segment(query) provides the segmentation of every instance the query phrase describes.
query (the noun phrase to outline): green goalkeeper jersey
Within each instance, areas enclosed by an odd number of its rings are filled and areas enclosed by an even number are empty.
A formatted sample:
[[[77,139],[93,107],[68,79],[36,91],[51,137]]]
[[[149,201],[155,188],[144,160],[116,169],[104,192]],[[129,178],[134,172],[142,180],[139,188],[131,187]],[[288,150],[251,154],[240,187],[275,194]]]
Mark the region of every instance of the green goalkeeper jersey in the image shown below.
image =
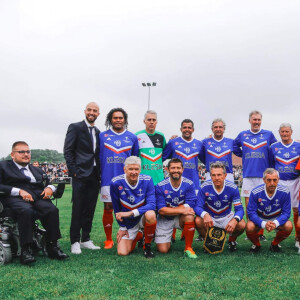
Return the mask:
[[[142,162],[142,166],[141,173],[151,176],[155,185],[164,179],[163,169],[162,154],[164,147],[165,149],[166,141],[164,135],[161,133],[156,131],[152,134],[147,133],[145,129],[136,133],[138,139],[139,147],[139,156]]]

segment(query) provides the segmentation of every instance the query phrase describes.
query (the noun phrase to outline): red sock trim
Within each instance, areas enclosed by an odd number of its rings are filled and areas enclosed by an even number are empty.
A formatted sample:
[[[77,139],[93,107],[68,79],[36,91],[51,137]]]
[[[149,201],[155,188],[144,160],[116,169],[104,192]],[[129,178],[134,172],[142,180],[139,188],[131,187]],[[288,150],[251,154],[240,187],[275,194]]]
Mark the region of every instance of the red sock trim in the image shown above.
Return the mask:
[[[144,230],[145,244],[147,244],[151,243],[152,240],[155,232],[156,226],[156,221],[154,224],[150,224],[146,222],[145,221]]]
[[[103,214],[103,218],[102,219],[104,229],[106,236],[106,240],[112,240],[112,233],[113,215],[113,210],[111,209],[109,210],[104,210]]]
[[[184,225],[183,231],[185,239],[185,250],[189,249],[187,248],[192,248],[192,246],[195,230],[195,223],[193,222],[185,222]]]

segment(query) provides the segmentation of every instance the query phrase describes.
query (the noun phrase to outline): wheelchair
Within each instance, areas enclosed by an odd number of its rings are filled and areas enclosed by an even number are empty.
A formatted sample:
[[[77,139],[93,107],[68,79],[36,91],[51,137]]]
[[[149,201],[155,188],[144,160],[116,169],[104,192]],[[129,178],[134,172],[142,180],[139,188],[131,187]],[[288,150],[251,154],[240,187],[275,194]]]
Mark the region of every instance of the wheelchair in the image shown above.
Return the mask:
[[[1,202],[1,197],[0,200],[0,265],[7,264],[11,262],[13,258],[21,256],[21,249],[18,226],[12,210],[8,208],[4,208]],[[33,251],[36,253],[42,251],[43,255],[47,256],[46,243],[46,231],[37,219],[34,224],[33,237]],[[56,206],[57,204],[57,199],[61,198],[64,192],[65,187],[65,183],[58,183],[57,187],[55,192],[50,200],[56,200]]]

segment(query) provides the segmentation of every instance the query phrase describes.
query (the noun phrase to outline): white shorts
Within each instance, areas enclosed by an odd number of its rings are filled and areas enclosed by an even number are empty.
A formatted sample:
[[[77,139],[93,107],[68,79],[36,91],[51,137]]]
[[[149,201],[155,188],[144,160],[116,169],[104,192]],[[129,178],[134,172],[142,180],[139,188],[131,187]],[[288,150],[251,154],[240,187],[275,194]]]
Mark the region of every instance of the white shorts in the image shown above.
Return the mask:
[[[299,199],[300,181],[300,177],[297,178],[293,180],[281,180],[280,179],[279,184],[284,186],[289,189],[291,198],[291,204],[292,208],[298,208],[299,204]]]
[[[225,179],[234,183],[234,178],[232,173],[227,173],[227,175]],[[208,171],[206,174],[206,179],[204,180],[211,180],[210,174]]]
[[[140,229],[144,228],[143,222],[144,218],[144,215],[143,215],[138,224],[133,227],[134,228],[127,229],[129,237],[123,236],[122,239],[129,240],[134,240],[136,238],[137,234]]]
[[[220,218],[213,218],[212,216],[213,223],[214,221],[214,226],[224,229],[225,229],[225,228],[230,221],[231,221],[234,216],[234,212],[229,213],[227,216]]]
[[[251,177],[249,178],[243,178],[243,181],[241,195],[243,197],[250,197],[250,194],[253,189],[262,184],[264,184],[263,179],[261,178],[255,177]]]
[[[179,216],[175,216],[174,219],[167,219],[160,215],[158,215],[157,220],[157,222],[155,234],[155,242],[156,244],[167,243],[171,242],[172,235],[173,231],[174,228],[182,230],[182,229],[179,224]]]
[[[113,202],[111,201],[110,190],[110,186],[102,186],[101,189],[101,195],[100,200],[103,202]]]

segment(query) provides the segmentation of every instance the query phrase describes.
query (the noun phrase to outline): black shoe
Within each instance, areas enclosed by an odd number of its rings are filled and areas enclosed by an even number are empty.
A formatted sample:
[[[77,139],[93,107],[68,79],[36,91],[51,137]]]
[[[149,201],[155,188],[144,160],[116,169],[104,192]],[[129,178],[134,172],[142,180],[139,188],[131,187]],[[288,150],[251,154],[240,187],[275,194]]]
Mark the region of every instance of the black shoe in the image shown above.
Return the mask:
[[[257,246],[253,244],[251,248],[250,247],[250,252],[254,253],[258,253],[260,251],[261,247],[262,246]]]
[[[171,242],[174,243],[177,241],[173,238],[171,238]]]
[[[144,253],[144,255],[145,257],[150,259],[154,257],[154,255],[152,251],[151,250],[151,244],[145,244]]]
[[[185,236],[181,236],[180,241],[185,241]]]
[[[271,252],[280,252],[281,250],[279,246],[280,245],[275,245],[271,244],[269,249],[270,249]]]
[[[63,260],[69,258],[69,256],[62,251],[58,245],[57,242],[55,242],[47,244],[47,249],[48,257],[51,259]]]
[[[267,242],[267,240],[265,236],[264,235],[260,235],[259,238],[260,241]]]
[[[26,247],[21,250],[20,263],[24,265],[28,265],[32,263],[36,262],[35,258],[32,253],[32,251],[30,247]]]
[[[232,242],[228,242],[228,246],[230,251],[233,252],[237,251],[237,243],[234,241],[230,241]]]
[[[199,233],[199,236],[194,240],[196,241],[200,241],[198,242],[204,241],[204,239]]]

